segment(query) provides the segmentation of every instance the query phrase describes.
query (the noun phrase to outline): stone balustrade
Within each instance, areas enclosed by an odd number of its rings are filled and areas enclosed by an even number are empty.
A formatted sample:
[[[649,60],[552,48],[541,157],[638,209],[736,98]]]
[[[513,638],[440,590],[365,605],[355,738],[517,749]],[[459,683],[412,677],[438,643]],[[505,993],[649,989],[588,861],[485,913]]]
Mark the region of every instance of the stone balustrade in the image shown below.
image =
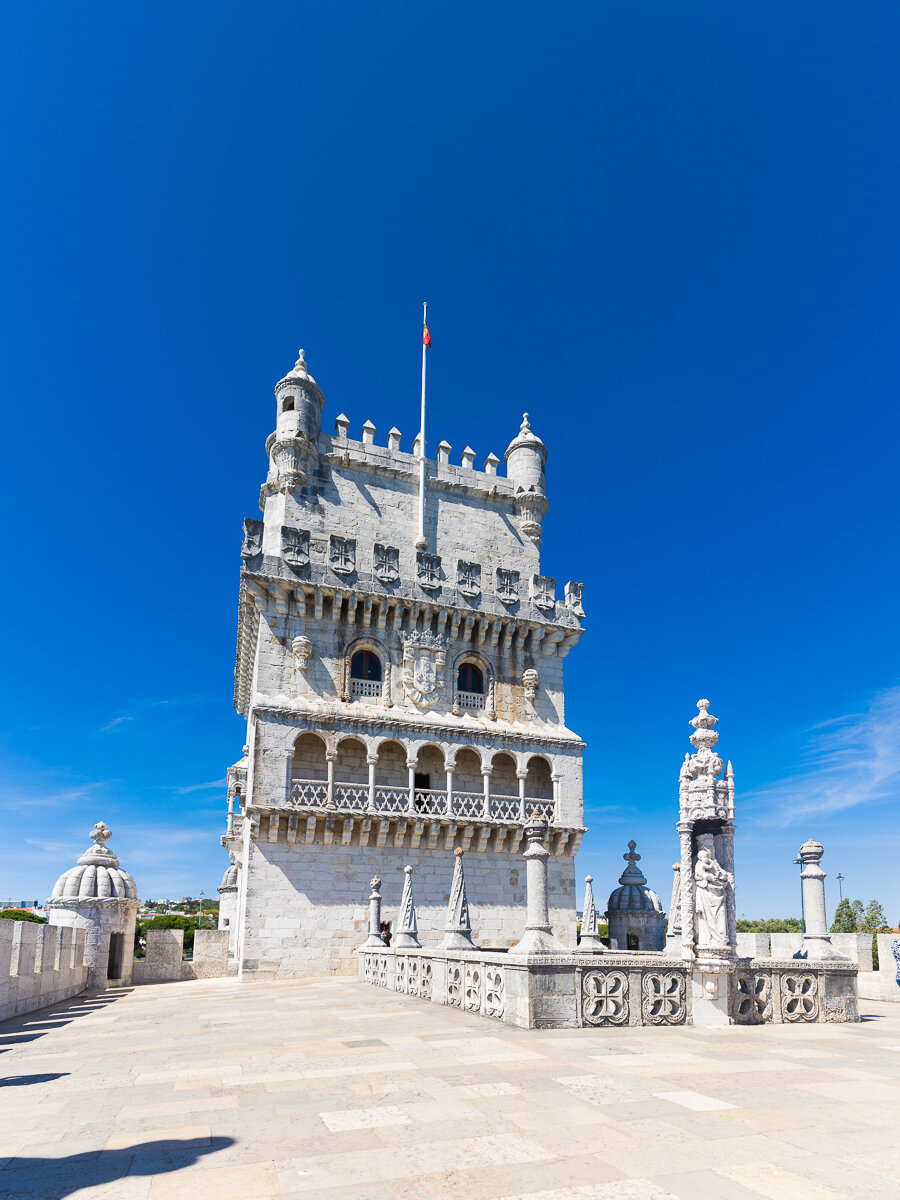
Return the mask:
[[[359,978],[365,982],[434,1003],[458,1008],[524,1028],[572,1028],[685,1025],[694,1023],[693,963],[658,953],[567,954],[534,956],[485,951],[403,950],[365,946],[359,948]],[[777,960],[740,961],[722,982],[729,990],[730,1020],[735,1024],[844,1022],[858,1020],[855,982],[856,968],[848,962],[846,968]]]
[[[554,824],[557,820],[556,801],[522,795],[491,794],[488,789],[481,792],[470,792],[453,789],[421,789],[414,786],[346,783],[321,780],[292,779],[289,791],[290,807],[314,810],[334,809],[345,812],[387,816],[395,815],[432,816],[467,820],[523,823],[536,811],[547,823]]]
[[[0,923],[0,1021],[54,1004],[79,994],[86,989],[88,969],[85,960],[85,930],[80,928],[2,919]]]

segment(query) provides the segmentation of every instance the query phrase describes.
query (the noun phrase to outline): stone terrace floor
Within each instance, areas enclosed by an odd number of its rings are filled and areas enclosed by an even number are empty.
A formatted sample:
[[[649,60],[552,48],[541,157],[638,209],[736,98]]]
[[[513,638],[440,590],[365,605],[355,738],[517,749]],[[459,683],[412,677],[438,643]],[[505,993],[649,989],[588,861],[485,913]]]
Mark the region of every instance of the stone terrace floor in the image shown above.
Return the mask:
[[[271,1197],[314,1197],[323,1200],[494,1200],[498,1198],[628,1200],[835,1200],[839,1197],[895,1200],[900,1192],[900,1005],[865,1003],[863,1024],[748,1028],[523,1031],[341,979],[244,985],[228,979],[163,985],[85,997],[0,1025],[4,1111],[0,1137],[1,1200],[267,1200]]]

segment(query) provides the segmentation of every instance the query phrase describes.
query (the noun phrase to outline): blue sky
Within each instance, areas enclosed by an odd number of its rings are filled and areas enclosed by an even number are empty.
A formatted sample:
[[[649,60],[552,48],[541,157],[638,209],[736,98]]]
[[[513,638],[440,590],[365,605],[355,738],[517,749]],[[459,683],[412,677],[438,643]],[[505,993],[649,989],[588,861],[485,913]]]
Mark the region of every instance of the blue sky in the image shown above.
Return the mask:
[[[781,916],[798,908],[795,850],[810,834],[825,843],[830,908],[840,870],[851,896],[878,897],[899,920],[900,702],[896,475],[900,250],[896,4],[511,5],[115,4],[14,6],[3,15],[2,96],[5,435],[2,449],[6,550],[1,897],[43,897],[103,818],[144,895],[213,892],[222,872],[223,777],[244,739],[231,699],[241,521],[255,510],[274,413],[272,387],[303,347],[326,397],[326,427],[344,410],[354,432],[370,417],[381,442],[395,423],[409,446],[417,423],[421,299],[427,298],[434,343],[429,376],[430,438],[502,455],[526,408],[550,452],[545,571],[585,581],[586,635],[567,659],[569,724],[585,738],[587,837],[577,863],[601,897],[616,884],[628,838],[636,837],[648,877],[667,902],[676,847],[677,776],[697,698],[709,696],[738,785],[738,913]]]

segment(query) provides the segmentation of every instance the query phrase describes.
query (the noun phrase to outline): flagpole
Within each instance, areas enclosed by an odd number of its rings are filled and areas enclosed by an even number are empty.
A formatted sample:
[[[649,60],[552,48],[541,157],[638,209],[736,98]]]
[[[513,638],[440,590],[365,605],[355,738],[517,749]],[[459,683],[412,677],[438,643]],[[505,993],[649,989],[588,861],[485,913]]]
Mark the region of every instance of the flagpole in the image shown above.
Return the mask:
[[[420,434],[419,439],[419,503],[418,536],[415,544],[418,549],[427,549],[427,541],[425,537],[425,425],[426,403],[426,343],[423,335],[422,354]],[[423,326],[427,328],[427,302],[423,302]]]

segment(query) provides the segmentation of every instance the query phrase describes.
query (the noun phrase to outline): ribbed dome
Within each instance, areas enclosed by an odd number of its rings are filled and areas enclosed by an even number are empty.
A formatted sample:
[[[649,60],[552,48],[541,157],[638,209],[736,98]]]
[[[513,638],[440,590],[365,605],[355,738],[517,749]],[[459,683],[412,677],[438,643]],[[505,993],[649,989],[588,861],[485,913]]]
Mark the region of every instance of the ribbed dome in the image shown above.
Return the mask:
[[[130,874],[120,868],[117,856],[104,844],[112,834],[104,822],[97,822],[90,834],[95,843],[78,859],[78,865],[61,874],[53,889],[50,902],[57,901],[91,899],[138,900],[136,886]]]
[[[628,863],[619,880],[621,886],[612,892],[609,898],[607,914],[618,913],[663,913],[659,896],[647,886],[647,881],[637,864],[641,856],[635,853],[636,843],[632,840],[629,844],[629,853],[623,856]]]

